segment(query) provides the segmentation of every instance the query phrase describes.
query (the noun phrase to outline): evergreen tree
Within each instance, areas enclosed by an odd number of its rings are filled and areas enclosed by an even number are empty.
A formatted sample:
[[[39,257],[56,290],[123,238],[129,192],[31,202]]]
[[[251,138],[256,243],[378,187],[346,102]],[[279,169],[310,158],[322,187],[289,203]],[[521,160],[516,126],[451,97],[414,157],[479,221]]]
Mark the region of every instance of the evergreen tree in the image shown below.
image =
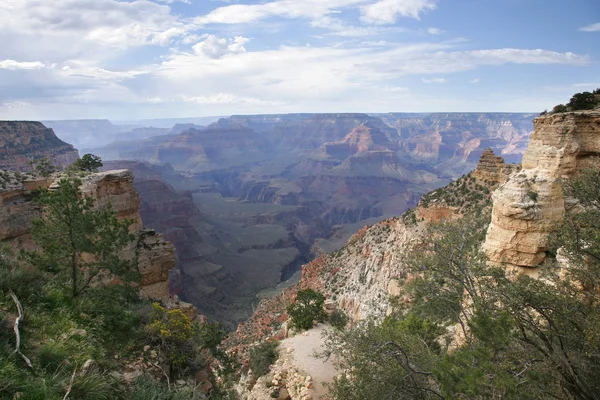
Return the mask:
[[[88,153],[81,158],[75,161],[74,166],[78,169],[82,171],[97,172],[99,168],[103,166],[102,162],[101,157]]]
[[[35,242],[41,247],[42,252],[30,252],[31,259],[36,265],[57,275],[63,284],[70,283],[72,297],[76,297],[89,288],[93,282],[114,275],[127,280],[133,272],[131,262],[120,258],[120,251],[133,239],[128,230],[131,220],[118,220],[113,209],[99,210],[94,209],[94,199],[81,195],[79,188],[81,181],[74,179],[61,179],[57,191],[42,190],[36,201],[42,208],[42,218],[33,221],[32,234]]]

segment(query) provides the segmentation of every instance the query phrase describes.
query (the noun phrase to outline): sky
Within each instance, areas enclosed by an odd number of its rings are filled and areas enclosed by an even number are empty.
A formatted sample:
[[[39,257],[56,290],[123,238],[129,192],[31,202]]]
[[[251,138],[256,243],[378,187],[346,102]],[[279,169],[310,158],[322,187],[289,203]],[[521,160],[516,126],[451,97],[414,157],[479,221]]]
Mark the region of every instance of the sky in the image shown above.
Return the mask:
[[[115,120],[243,114],[311,112],[537,112],[568,101],[573,93],[600,88],[600,0],[134,0],[0,0],[0,119],[38,120],[104,118]]]

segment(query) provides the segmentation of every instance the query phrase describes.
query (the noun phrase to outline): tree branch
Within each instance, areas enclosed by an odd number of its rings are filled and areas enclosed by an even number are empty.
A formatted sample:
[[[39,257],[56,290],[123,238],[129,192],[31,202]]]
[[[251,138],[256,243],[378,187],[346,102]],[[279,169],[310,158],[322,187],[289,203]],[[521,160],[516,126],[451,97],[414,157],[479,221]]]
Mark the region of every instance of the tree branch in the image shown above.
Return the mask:
[[[9,294],[16,306],[18,311],[18,316],[15,320],[14,325],[14,329],[16,340],[15,350],[12,352],[19,355],[24,360],[26,364],[29,368],[33,368],[31,361],[21,352],[20,347],[21,341],[19,328],[19,324],[23,321],[24,317],[23,307],[15,294],[10,288],[9,290]]]
[[[71,377],[70,382],[64,397],[63,396],[63,400],[67,400],[70,393],[72,389],[73,384],[77,369],[77,365],[76,364],[73,373]]]

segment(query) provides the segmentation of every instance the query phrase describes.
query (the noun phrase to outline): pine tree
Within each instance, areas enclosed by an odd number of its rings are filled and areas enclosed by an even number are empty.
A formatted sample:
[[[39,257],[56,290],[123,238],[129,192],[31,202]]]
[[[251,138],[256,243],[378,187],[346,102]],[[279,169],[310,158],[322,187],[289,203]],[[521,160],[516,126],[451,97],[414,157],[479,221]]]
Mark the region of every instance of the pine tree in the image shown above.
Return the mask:
[[[94,200],[81,194],[79,188],[81,181],[77,179],[61,179],[57,191],[42,190],[36,201],[43,209],[42,218],[33,221],[32,233],[34,240],[41,248],[43,252],[33,252],[29,254],[36,266],[54,273],[59,278],[62,284],[69,283],[72,297],[77,297],[87,289],[96,281],[100,281],[103,276],[116,275],[125,280],[132,277],[132,264],[119,256],[121,250],[133,239],[128,230],[131,220],[118,220],[114,211],[110,208],[103,210],[94,210]]]

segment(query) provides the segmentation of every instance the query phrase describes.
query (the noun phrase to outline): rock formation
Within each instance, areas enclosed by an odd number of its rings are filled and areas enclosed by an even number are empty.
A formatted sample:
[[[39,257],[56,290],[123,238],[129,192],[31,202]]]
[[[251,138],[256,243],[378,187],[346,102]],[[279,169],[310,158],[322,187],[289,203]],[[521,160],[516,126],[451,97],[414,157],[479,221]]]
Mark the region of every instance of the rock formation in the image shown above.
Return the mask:
[[[19,121],[0,121],[0,169],[16,170],[23,171],[32,170],[29,161],[45,157],[53,164],[59,166],[65,166],[74,162],[78,157],[78,152],[70,145],[57,138],[52,129],[49,129],[39,122]]]
[[[561,221],[565,212],[562,179],[573,176],[577,170],[587,165],[592,158],[600,155],[600,112],[578,112],[551,114],[534,119],[535,129],[523,159],[521,172],[515,174],[493,194],[493,205],[492,218],[483,247],[491,262],[512,267],[527,267],[519,272],[528,273],[527,269],[538,265],[545,259],[548,237]]]
[[[96,198],[95,207],[103,208],[110,205],[119,218],[132,220],[130,231],[136,235],[136,239],[126,251],[125,257],[137,259],[139,270],[142,276],[141,283],[141,293],[155,299],[166,300],[170,298],[167,283],[168,273],[175,265],[174,246],[152,230],[142,230],[142,222],[140,216],[140,198],[133,185],[133,174],[127,170],[117,170],[91,174],[83,178],[81,190],[84,195]],[[56,177],[44,178],[4,171],[0,171],[0,179],[4,184],[4,188],[0,187],[0,243],[7,243],[18,249],[35,249],[30,233],[32,220],[41,216],[40,208],[32,201],[38,189],[51,187],[56,184]]]

